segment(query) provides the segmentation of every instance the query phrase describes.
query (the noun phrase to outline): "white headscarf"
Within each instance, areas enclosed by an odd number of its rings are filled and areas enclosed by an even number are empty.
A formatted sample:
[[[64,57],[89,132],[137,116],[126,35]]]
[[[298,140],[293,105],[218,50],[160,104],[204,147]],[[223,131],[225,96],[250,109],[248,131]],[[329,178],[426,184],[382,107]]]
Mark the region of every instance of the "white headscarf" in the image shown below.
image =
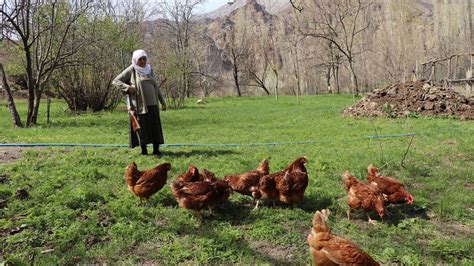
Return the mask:
[[[143,57],[147,57],[147,59],[148,59],[147,55],[145,51],[140,49],[141,50],[136,50],[133,52],[132,59],[132,64],[134,68],[140,75],[145,76],[150,74],[151,72],[151,68],[150,64],[146,64],[146,66],[145,67],[141,67],[138,65],[137,64],[139,58]]]

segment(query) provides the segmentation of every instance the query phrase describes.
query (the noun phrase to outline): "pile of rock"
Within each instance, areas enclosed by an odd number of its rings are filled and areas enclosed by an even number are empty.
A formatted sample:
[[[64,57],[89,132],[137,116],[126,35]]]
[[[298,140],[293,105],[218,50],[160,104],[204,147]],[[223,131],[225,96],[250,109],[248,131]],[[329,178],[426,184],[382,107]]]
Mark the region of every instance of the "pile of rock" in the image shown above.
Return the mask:
[[[448,116],[457,117],[463,119],[474,119],[474,97],[466,97],[451,89],[438,86],[422,81],[399,83],[391,85],[383,89],[377,90],[367,94],[358,102],[354,105],[343,110],[343,115],[357,117],[366,116],[371,117],[375,116],[392,117],[396,117],[410,115],[419,116],[417,115],[428,116]]]

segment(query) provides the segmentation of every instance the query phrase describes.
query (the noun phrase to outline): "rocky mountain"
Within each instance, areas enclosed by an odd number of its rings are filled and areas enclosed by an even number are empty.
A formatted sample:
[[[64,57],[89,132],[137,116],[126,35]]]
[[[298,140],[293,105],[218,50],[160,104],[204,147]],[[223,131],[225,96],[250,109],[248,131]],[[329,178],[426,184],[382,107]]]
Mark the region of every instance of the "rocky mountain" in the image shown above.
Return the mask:
[[[207,75],[221,78],[222,94],[233,94],[232,89],[236,70],[233,56],[239,56],[238,72],[242,74],[242,79],[252,79],[253,74],[258,75],[268,88],[277,88],[283,94],[330,92],[341,83],[341,91],[349,91],[352,86],[352,76],[347,67],[347,58],[326,40],[322,38],[303,36],[293,26],[300,22],[299,26],[309,31],[314,29],[313,21],[320,19],[318,10],[314,4],[316,0],[302,0],[304,11],[294,13],[289,0],[237,0],[231,5],[225,5],[212,12],[202,15],[193,22],[201,43],[193,47],[194,51],[201,53],[206,59],[201,61],[209,65],[204,71]],[[421,63],[437,57],[445,57],[450,54],[472,52],[473,28],[472,20],[474,8],[472,8],[474,0],[418,0],[408,1],[372,0],[370,8],[361,19],[371,21],[373,26],[355,39],[355,69],[362,91],[372,89],[387,84],[410,79],[413,69]],[[258,85],[252,83],[247,81],[248,94],[259,93]],[[150,36],[163,36],[162,39],[173,40],[166,33],[150,32]],[[458,72],[462,74],[469,62],[464,62],[460,58]],[[327,13],[334,12],[334,2],[326,0]],[[159,31],[160,27],[150,27],[150,31]],[[442,79],[443,73],[437,72]],[[337,69],[333,67],[336,62]]]
[[[221,7],[213,11],[203,15],[203,16],[213,19],[225,17],[229,15],[233,12],[243,7],[248,4],[256,3],[265,8],[266,12],[272,14],[276,14],[288,9],[292,7],[288,0],[237,0],[232,4],[228,4]]]

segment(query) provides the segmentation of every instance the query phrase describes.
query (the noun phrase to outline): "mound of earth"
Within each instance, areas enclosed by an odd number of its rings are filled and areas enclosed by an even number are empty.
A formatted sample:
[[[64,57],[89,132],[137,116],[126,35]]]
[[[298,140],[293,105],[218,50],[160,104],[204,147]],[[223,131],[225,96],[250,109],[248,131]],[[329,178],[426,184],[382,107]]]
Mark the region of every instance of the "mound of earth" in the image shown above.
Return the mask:
[[[342,112],[344,116],[361,117],[372,117],[376,116],[389,117],[395,117],[408,115],[437,116],[450,116],[465,119],[474,119],[474,97],[466,97],[451,89],[438,86],[422,81],[417,81],[413,82],[399,83],[388,86],[383,89],[376,90],[367,94],[358,102],[354,105],[347,108]]]

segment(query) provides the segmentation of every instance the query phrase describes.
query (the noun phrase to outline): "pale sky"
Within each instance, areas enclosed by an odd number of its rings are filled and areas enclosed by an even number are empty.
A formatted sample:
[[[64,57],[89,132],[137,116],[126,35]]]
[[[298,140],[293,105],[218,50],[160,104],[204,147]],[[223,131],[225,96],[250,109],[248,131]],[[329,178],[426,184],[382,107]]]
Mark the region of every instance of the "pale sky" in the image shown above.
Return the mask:
[[[206,0],[206,1],[203,7],[203,11],[201,12],[206,13],[212,11],[224,5],[228,4],[228,0]]]

